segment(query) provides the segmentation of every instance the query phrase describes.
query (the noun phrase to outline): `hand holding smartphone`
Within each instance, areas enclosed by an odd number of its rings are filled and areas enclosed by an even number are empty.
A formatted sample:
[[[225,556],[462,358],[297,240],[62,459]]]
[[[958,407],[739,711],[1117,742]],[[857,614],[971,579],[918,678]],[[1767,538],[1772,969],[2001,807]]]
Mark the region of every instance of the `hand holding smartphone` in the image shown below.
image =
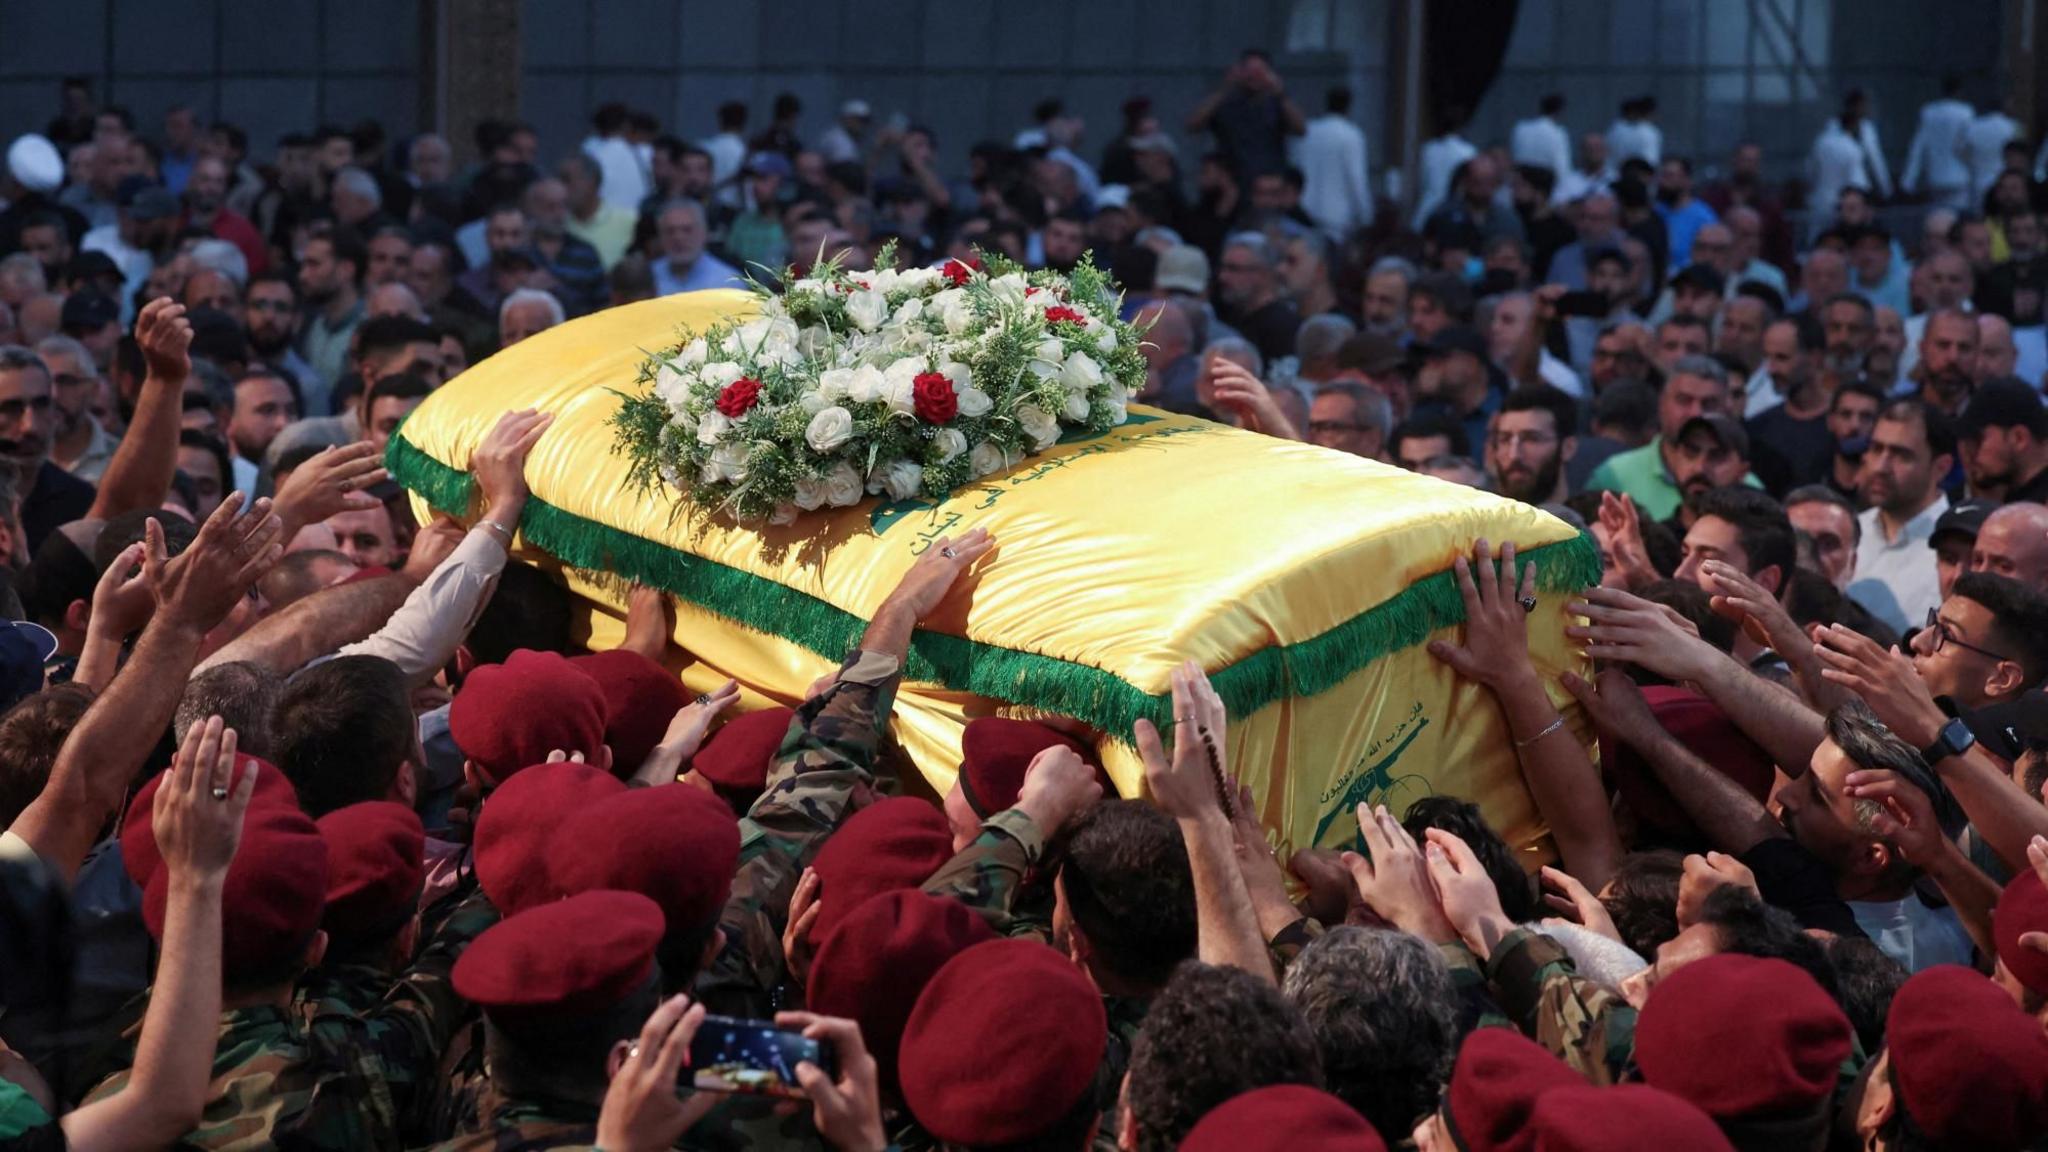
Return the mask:
[[[795,1071],[799,1063],[812,1063],[828,1077],[837,1077],[832,1051],[799,1031],[777,1028],[772,1022],[707,1015],[691,1041],[689,1066],[684,1070],[699,1091],[764,1095],[788,1099],[807,1099]]]

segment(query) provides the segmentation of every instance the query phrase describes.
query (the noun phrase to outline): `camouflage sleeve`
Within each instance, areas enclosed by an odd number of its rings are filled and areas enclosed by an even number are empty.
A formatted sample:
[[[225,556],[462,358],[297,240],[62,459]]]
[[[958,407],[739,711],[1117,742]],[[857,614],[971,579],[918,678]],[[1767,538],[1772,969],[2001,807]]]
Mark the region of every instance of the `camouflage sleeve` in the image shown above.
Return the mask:
[[[844,663],[834,686],[799,708],[769,773],[767,787],[741,822],[741,853],[732,888],[720,922],[725,943],[698,983],[699,994],[715,1012],[753,1017],[765,1016],[773,1009],[769,996],[785,975],[780,933],[789,901],[804,866],[847,815],[874,800],[873,772],[900,675],[899,661],[884,655],[859,651]]]
[[[1632,1053],[1636,1010],[1615,991],[1578,976],[1571,958],[1557,942],[1527,928],[1517,928],[1502,939],[1487,962],[1487,973],[1501,1005],[1522,1030],[1597,1085],[1618,1083]]]
[[[1323,935],[1326,929],[1320,921],[1305,915],[1297,918],[1275,933],[1267,943],[1267,951],[1277,973],[1284,974],[1293,961],[1316,939]]]
[[[924,893],[953,898],[973,909],[1001,934],[1009,934],[1016,918],[1016,902],[1030,869],[1038,863],[1044,853],[1044,838],[1033,819],[1014,807],[989,817],[974,841],[951,858],[921,886]]]
[[[462,900],[442,922],[436,934],[366,1020],[370,1052],[381,1064],[402,1129],[409,1140],[423,1138],[439,1084],[438,1070],[451,1038],[467,1017],[468,1005],[452,987],[452,970],[458,957],[476,937],[499,920],[499,914],[479,889]]]
[[[1449,968],[1461,1033],[1484,1027],[1516,1028],[1516,1023],[1496,1003],[1491,993],[1484,964],[1460,940],[1438,944],[1439,951]]]

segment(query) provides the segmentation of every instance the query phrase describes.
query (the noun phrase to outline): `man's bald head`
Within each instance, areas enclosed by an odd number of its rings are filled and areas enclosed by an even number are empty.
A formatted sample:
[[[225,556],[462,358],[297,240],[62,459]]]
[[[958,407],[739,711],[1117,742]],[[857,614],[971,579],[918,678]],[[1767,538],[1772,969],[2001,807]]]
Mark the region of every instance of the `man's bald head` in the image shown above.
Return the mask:
[[[1193,339],[1192,327],[1184,313],[1169,303],[1160,302],[1145,306],[1136,317],[1136,326],[1144,336],[1145,343],[1156,347],[1162,358],[1170,361],[1190,351]]]
[[[1997,508],[1985,519],[1973,549],[1969,569],[2008,577],[2038,588],[2048,588],[2048,506],[2031,502],[2017,502]]]
[[[1981,313],[1976,316],[1978,340],[1976,379],[1988,380],[2015,375],[2017,366],[2017,349],[2011,324],[2004,317],[1990,313]]]

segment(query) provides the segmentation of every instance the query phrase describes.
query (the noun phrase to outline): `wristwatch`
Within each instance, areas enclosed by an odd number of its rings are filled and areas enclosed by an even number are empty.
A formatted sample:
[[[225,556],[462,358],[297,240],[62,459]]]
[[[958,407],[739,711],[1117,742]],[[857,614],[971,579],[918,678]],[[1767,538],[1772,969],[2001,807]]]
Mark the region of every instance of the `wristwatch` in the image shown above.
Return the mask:
[[[1975,745],[1977,740],[1973,732],[1961,718],[1948,720],[1940,730],[1934,743],[1920,752],[1922,759],[1931,767],[1946,759],[1962,755]]]

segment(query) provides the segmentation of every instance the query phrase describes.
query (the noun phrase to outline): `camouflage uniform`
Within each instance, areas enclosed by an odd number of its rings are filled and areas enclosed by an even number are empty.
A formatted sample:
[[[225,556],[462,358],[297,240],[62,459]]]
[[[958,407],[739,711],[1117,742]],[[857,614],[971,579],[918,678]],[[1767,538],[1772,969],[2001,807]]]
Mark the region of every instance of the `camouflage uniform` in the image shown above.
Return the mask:
[[[175,1147],[230,1152],[281,1148],[341,1151],[401,1148],[395,1110],[375,1061],[366,1054],[360,1025],[353,1029],[341,1018],[322,1032],[309,1031],[294,1012],[271,1005],[226,1011],[222,1016],[207,1101],[199,1124]],[[127,1087],[129,1071],[115,1074],[88,1094],[86,1103],[107,1098]]]
[[[874,772],[901,672],[899,660],[887,655],[862,651],[847,658],[833,686],[799,708],[770,769],[765,789],[740,824],[742,850],[731,893],[720,921],[725,945],[697,982],[698,996],[713,1013],[749,1018],[772,1016],[774,992],[786,977],[781,935],[789,901],[801,872],[846,817],[878,799]]]
[[[557,1149],[585,1149],[594,1147],[599,1108],[588,1104],[554,1098],[498,1096],[487,1090],[481,1103],[486,1119],[480,1131],[463,1135],[434,1146],[433,1152],[520,1152]]]
[[[1486,967],[1462,941],[1451,941],[1437,946],[1450,971],[1460,1034],[1484,1027],[1517,1028],[1516,1022],[1503,1011],[1495,1000],[1489,986]]]
[[[1531,929],[1519,926],[1502,938],[1485,965],[1486,976],[1506,1016],[1528,1035],[1598,1086],[1619,1083],[1631,1059],[1637,1012],[1618,992],[1578,976],[1573,961],[1559,943]]]
[[[1011,808],[985,820],[977,837],[929,878],[921,888],[928,894],[955,899],[980,914],[999,934],[1051,941],[1050,878],[1041,879],[1039,867],[1046,851],[1045,837],[1034,821],[1020,809]]]

